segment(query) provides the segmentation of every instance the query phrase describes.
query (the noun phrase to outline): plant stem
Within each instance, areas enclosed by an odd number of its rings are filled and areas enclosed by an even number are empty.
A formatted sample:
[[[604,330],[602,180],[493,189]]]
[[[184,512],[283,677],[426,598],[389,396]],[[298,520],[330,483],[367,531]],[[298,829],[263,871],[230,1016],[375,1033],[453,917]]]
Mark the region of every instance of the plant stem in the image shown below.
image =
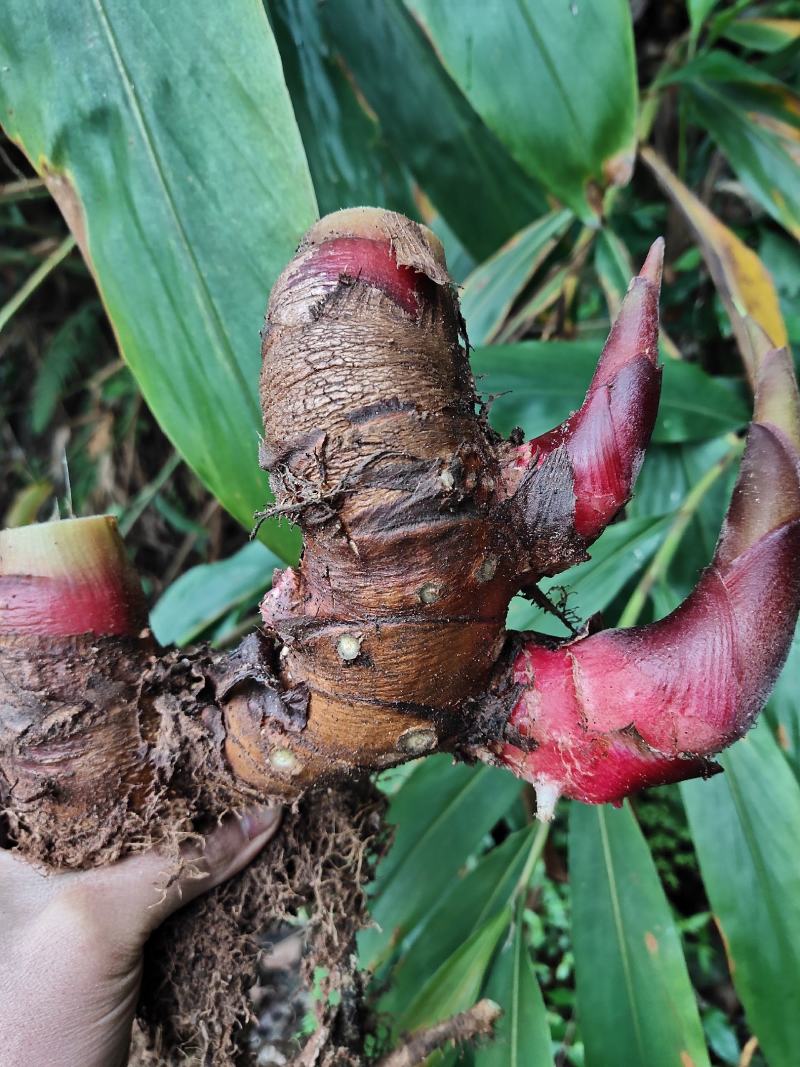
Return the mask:
[[[148,506],[177,468],[181,461],[180,455],[174,452],[151,482],[140,491],[119,520],[120,533],[125,538]]]
[[[635,626],[655,584],[664,577],[691,521],[703,500],[713,485],[731,463],[740,456],[744,448],[744,439],[734,438],[730,448],[699,480],[691,489],[678,509],[663,541],[633,592],[619,620],[619,627]]]
[[[641,102],[637,119],[637,140],[640,144],[646,142],[649,138],[661,104],[662,80],[667,76],[684,61],[684,48],[687,43],[687,34],[683,34],[672,42],[665,54],[662,64],[643,95]]]
[[[10,203],[22,200],[50,196],[42,178],[30,178],[13,181],[0,186],[0,203]]]
[[[70,233],[29,277],[21,287],[0,310],[0,332],[4,329],[8,322],[24,303],[47,277],[75,247],[75,237]]]
[[[527,888],[535,868],[542,854],[553,822],[540,822],[524,867],[517,884],[514,895],[518,896]]]

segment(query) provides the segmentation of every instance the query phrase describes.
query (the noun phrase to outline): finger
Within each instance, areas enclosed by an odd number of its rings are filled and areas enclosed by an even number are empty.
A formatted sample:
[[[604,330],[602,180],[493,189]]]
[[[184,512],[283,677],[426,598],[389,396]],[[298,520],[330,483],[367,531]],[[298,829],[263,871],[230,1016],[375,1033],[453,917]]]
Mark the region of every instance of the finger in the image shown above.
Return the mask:
[[[182,850],[181,865],[176,873],[174,861],[155,851],[133,857],[118,865],[115,874],[117,881],[122,883],[122,892],[128,904],[138,915],[145,935],[153,930],[175,911],[238,873],[253,860],[277,831],[281,817],[281,808],[272,806],[259,806],[247,810],[241,815],[229,815],[199,844],[185,845]]]

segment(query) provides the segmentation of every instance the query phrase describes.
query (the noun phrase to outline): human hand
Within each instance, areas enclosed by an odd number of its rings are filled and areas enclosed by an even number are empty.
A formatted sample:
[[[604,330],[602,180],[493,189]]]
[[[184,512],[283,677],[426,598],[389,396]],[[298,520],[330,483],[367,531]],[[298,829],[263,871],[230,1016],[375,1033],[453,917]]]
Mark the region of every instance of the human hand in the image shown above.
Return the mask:
[[[254,808],[241,817],[228,817],[205,841],[204,849],[193,849],[178,879],[169,885],[170,863],[156,851],[133,855],[111,866],[84,871],[42,872],[11,851],[0,849],[0,1067],[121,1067],[127,1062],[132,1024],[141,980],[143,947],[150,934],[174,911],[234,875],[250,862],[276,832],[281,817],[279,808]]]

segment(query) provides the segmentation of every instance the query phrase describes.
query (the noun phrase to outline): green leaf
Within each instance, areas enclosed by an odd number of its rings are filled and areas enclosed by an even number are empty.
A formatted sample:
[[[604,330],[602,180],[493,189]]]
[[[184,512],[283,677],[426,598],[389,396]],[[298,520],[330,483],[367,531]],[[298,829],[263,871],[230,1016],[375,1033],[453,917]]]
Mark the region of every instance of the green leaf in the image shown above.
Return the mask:
[[[397,1019],[398,1031],[411,1031],[429,1026],[471,1007],[477,1001],[486,972],[499,941],[508,928],[512,913],[510,908],[506,908],[489,920],[458,949],[424,984],[404,1014]]]
[[[800,345],[800,249],[797,242],[780,233],[770,230],[762,230],[758,251],[759,256],[774,281],[787,330],[789,342],[797,346]]]
[[[150,614],[150,625],[157,640],[163,645],[175,644],[180,646],[189,643],[214,622],[240,603],[254,600],[270,586],[274,568],[283,562],[265,546],[257,542],[250,542],[226,560],[194,566],[174,582],[159,599]]]
[[[406,176],[388,146],[378,123],[359,98],[343,70],[334,62],[329,44],[325,38],[317,0],[269,0],[269,8],[285,75],[312,175],[321,215],[347,206],[378,205],[413,216],[417,213]]]
[[[671,519],[670,515],[625,520],[611,525],[591,548],[591,559],[552,578],[546,578],[539,583],[542,592],[557,600],[559,589],[569,590],[567,607],[571,615],[581,624],[607,607],[635,575],[645,566],[660,544]],[[560,621],[523,597],[515,597],[510,606],[507,624],[512,629],[534,629],[564,637],[565,631]]]
[[[629,251],[618,235],[605,225],[596,238],[594,264],[597,276],[603,290],[610,317],[613,321],[618,314],[632,277],[636,272]],[[660,348],[668,357],[680,359],[681,353],[662,325],[660,331]]]
[[[573,804],[570,809],[569,861],[572,896],[572,924],[579,1020],[585,1047],[586,1067],[606,1067],[611,1063],[634,1067],[677,1067],[682,1064],[705,1067],[709,1064],[696,1004],[678,933],[646,843],[627,803],[619,810]]]
[[[734,21],[725,27],[723,36],[747,48],[768,53],[779,51],[800,39],[800,20],[796,19],[748,17]]]
[[[162,428],[202,480],[246,527],[267,498],[267,485],[256,458],[261,421],[257,396],[260,327],[269,288],[317,213],[313,189],[273,37],[261,4],[243,0],[210,7],[199,19],[196,5],[187,0],[154,6],[115,0],[76,0],[67,8],[56,0],[10,0],[4,5],[0,61],[0,116],[9,136],[21,145],[58,200],[82,244],[124,356]],[[287,559],[295,555],[299,537],[293,529],[265,523],[264,539]]]
[[[719,758],[725,772],[708,782],[696,781],[684,783],[681,788],[709,900],[726,945],[733,983],[744,1007],[749,1027],[757,1037],[769,1067],[795,1067],[800,1039],[800,1014],[796,1009],[797,991],[800,986],[800,855],[797,844],[800,833],[800,786],[770,730],[764,722]]]
[[[631,519],[664,515],[677,509],[691,489],[730,448],[730,440],[720,437],[707,442],[692,444],[653,446],[647,452],[634,496],[626,510]],[[684,536],[681,548],[670,564],[669,581],[675,593],[675,601],[667,608],[667,612],[689,593],[696,583],[699,572],[710,563],[737,473],[735,463],[714,484],[701,501]]]
[[[570,265],[551,268],[541,283],[536,285],[530,296],[526,296],[518,310],[513,313],[497,334],[497,341],[503,343],[514,341],[517,337],[522,336],[529,332],[537,317],[552,306],[559,298],[570,275]]]
[[[498,345],[475,349],[471,356],[473,371],[479,377],[478,386],[483,394],[503,394],[491,405],[490,422],[500,432],[507,435],[516,426],[521,426],[529,439],[551,428],[581,405],[599,357],[600,345],[593,341],[527,341],[509,345]],[[671,360],[664,364],[662,395],[653,441],[672,442],[706,439],[747,424],[750,409],[726,380],[710,376],[694,365]]]
[[[70,315],[53,336],[44,352],[33,389],[30,419],[34,433],[41,433],[49,423],[68,383],[74,379],[82,364],[94,354],[99,338],[98,306],[93,302],[88,302]]]
[[[520,165],[585,220],[595,219],[597,195],[590,192],[589,185],[625,184],[629,178],[635,150],[635,124],[637,103],[636,70],[630,9],[627,0],[577,3],[546,3],[524,0],[499,5],[471,0],[452,5],[434,0],[406,0],[406,5],[425,28],[445,66],[490,129],[494,131]]]
[[[702,27],[709,15],[720,0],[687,0],[687,5],[690,21],[690,39],[693,46],[696,42]]]
[[[796,777],[800,780],[800,624],[796,629],[786,663],[777,681],[768,705],[768,719],[774,726],[778,743],[788,759]]]
[[[739,429],[749,421],[750,409],[737,382],[720,377],[713,377],[694,364],[668,360],[664,365],[662,396],[652,440],[657,443],[673,443],[705,440],[731,430]]]
[[[522,923],[518,919],[514,925],[513,935],[493,963],[484,994],[503,1007],[503,1014],[496,1024],[494,1039],[478,1048],[474,1056],[475,1067],[552,1067],[551,1039],[542,994],[532,964]]]
[[[450,888],[458,872],[479,846],[484,836],[509,808],[521,790],[521,783],[504,771],[484,766],[452,765],[448,757],[441,755],[423,761],[393,798],[387,817],[388,823],[398,826],[394,843],[378,870],[370,909],[372,917],[381,929],[367,929],[359,937],[360,954],[363,966],[373,966],[406,937]]]
[[[672,172],[663,159],[650,148],[642,146],[640,156],[688,223],[692,230],[726,312],[751,384],[756,382],[759,354],[751,336],[748,318],[752,318],[764,331],[777,348],[787,344],[786,328],[781,316],[777,293],[771,277],[753,250],[713,214],[699,198]]]
[[[713,137],[745,185],[768,212],[795,237],[800,237],[800,184],[797,179],[800,150],[800,100],[790,89],[751,66],[723,52],[711,52],[698,58],[669,80],[680,82],[686,92],[694,120]]]
[[[510,835],[502,845],[491,850],[467,874],[462,867],[453,877],[451,887],[446,888],[440,900],[427,912],[414,932],[413,942],[402,954],[392,971],[390,987],[379,1003],[379,1010],[393,1017],[403,1013],[415,997],[423,983],[474,933],[498,913],[510,907],[536,836],[536,827],[528,826]]]
[[[400,0],[327,0],[320,8],[328,35],[375,113],[396,157],[402,161],[466,248],[480,260],[486,257],[531,220],[546,213],[548,206],[543,195],[480,119],[443,68],[436,54]]]
[[[486,344],[496,336],[518,295],[564,234],[573,217],[570,210],[550,213],[519,232],[493,256],[473,271],[465,281],[461,294],[461,308],[471,343],[478,345]]]
[[[595,268],[605,296],[610,318],[615,318],[618,313],[632,277],[635,273],[628,250],[618,235],[605,226],[598,235],[595,245]]]

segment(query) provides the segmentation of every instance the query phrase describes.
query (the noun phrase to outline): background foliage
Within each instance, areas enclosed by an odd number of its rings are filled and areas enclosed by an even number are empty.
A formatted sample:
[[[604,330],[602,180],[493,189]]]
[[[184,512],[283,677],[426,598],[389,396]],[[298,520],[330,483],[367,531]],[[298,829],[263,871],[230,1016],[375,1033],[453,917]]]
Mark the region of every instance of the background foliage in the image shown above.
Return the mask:
[[[270,521],[252,543],[230,514],[247,527],[269,491],[256,465],[258,332],[269,287],[315,214],[358,203],[377,203],[414,215],[438,229],[461,290],[476,372],[497,429],[540,433],[578,406],[630,276],[655,235],[667,235],[668,262],[663,297],[664,392],[658,424],[633,503],[594,547],[591,562],[546,584],[577,620],[648,621],[672,610],[711,556],[748,420],[749,315],[778,343],[800,342],[800,5],[794,0],[757,4],[709,0],[446,3],[411,0],[231,0],[227,3],[8,0],[0,33],[0,113],[6,132],[0,189],[0,513],[6,526],[66,513],[115,512],[155,603],[152,624],[161,642],[232,641],[250,627],[274,566],[296,556],[297,533]],[[724,776],[641,795],[619,810],[563,804],[550,830],[533,822],[529,791],[505,773],[433,759],[384,775],[397,837],[372,889],[375,926],[360,940],[384,1043],[491,995],[506,1008],[496,1042],[462,1054],[461,1062],[489,1065],[796,1065],[800,1046],[800,648],[798,642],[758,729],[723,755]],[[559,632],[559,624],[522,600],[511,604],[510,625]]]

